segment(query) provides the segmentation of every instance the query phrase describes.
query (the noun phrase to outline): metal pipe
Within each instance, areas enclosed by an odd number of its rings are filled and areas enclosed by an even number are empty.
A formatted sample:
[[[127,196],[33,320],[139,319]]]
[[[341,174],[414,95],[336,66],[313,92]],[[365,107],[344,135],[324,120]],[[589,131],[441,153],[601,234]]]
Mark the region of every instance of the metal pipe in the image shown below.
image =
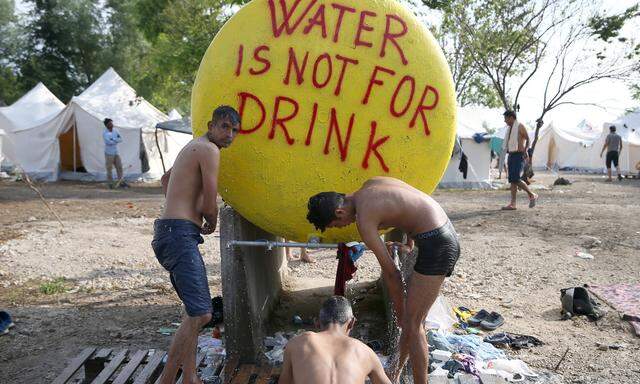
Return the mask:
[[[166,169],[163,157],[161,148],[159,144],[158,135],[158,129],[156,126],[155,131],[155,138],[157,149],[158,149],[161,162],[163,170],[163,176],[166,172]],[[165,136],[165,141],[166,139],[166,134]],[[141,139],[142,141],[142,137],[141,135]]]
[[[329,249],[334,249],[338,248],[338,244],[332,243],[308,243],[290,242],[264,241],[244,241],[232,240],[227,243],[227,249],[235,246],[266,247],[269,251],[274,247],[282,247],[301,248],[318,249],[322,248]]]

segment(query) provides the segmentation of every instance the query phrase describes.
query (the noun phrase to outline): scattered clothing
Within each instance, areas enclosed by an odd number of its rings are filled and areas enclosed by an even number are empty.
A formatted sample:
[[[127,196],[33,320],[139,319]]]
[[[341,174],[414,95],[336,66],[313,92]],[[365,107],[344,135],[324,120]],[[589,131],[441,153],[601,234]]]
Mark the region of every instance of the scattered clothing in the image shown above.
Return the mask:
[[[484,341],[489,343],[497,347],[509,347],[516,350],[543,345],[544,343],[537,338],[533,336],[523,335],[508,333],[503,332],[491,335],[484,338]]]
[[[352,279],[354,274],[357,270],[357,269],[352,258],[354,251],[344,243],[340,243],[338,246],[337,255],[337,259],[339,260],[337,269],[334,287],[334,295],[345,296],[346,282]]]
[[[463,179],[467,180],[468,168],[468,159],[465,153],[463,151],[461,157],[461,158],[458,169],[463,175]]]
[[[9,333],[9,329],[15,326],[15,325],[9,313],[5,311],[0,311],[0,335],[4,335],[8,333]]]
[[[634,284],[620,284],[596,286],[589,286],[588,289],[615,309],[623,314],[623,319],[628,320],[635,330],[636,335],[640,337],[640,283]]]
[[[491,344],[484,342],[481,337],[473,335],[463,335],[447,334],[446,339],[453,348],[453,352],[466,354],[480,359],[486,361],[494,359],[502,359],[506,358],[505,353]]]

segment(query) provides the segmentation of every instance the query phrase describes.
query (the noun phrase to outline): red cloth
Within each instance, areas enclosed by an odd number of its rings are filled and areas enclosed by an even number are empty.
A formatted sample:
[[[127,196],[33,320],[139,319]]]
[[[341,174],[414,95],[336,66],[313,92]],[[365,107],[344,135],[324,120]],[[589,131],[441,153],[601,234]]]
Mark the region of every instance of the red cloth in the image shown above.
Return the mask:
[[[354,274],[357,269],[349,254],[350,248],[343,243],[339,243],[338,248],[337,254],[337,258],[339,261],[336,273],[336,276],[334,288],[334,295],[345,296],[346,282],[352,279]]]

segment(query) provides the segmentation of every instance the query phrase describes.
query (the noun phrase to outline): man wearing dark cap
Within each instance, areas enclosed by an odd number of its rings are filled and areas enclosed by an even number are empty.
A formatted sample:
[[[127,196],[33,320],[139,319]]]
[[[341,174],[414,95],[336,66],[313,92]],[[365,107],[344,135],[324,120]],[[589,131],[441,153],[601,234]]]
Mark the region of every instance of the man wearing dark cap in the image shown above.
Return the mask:
[[[600,157],[602,158],[605,149],[607,150],[605,163],[606,165],[608,176],[607,182],[612,182],[612,174],[611,167],[612,163],[616,168],[618,180],[622,180],[619,163],[619,155],[622,149],[622,140],[621,136],[616,133],[616,126],[612,125],[610,128],[610,132],[607,136],[605,142],[601,151]]]

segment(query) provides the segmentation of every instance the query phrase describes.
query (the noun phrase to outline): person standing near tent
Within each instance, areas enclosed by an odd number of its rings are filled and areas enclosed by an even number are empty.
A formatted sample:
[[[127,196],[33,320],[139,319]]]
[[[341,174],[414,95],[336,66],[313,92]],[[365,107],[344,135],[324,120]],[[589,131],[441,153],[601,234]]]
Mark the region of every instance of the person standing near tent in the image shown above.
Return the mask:
[[[616,126],[612,125],[610,128],[610,132],[607,136],[605,142],[601,151],[600,155],[601,159],[606,148],[607,151],[605,163],[607,168],[608,178],[605,182],[612,182],[612,177],[611,164],[615,165],[617,173],[618,180],[622,180],[622,178],[619,163],[619,155],[622,150],[622,140],[621,136],[616,133]]]
[[[509,110],[504,113],[504,120],[508,127],[507,134],[505,137],[505,147],[508,154],[507,164],[508,170],[508,180],[510,184],[511,202],[501,210],[516,210],[517,195],[518,187],[526,192],[529,198],[529,208],[533,208],[537,201],[538,195],[533,193],[522,179],[525,161],[528,161],[529,137],[527,132],[525,126],[517,121],[516,112]]]
[[[205,134],[190,141],[179,153],[172,168],[162,177],[162,185],[166,196],[165,207],[161,218],[154,222],[154,237],[151,245],[160,264],[169,272],[171,282],[183,304],[186,312],[171,344],[166,364],[162,373],[160,383],[165,384],[174,383],[178,369],[182,368],[184,375],[183,383],[199,383],[196,372],[196,348],[199,331],[212,319],[212,303],[204,261],[198,248],[204,241],[201,235],[212,234],[216,228],[218,211],[217,202],[218,178],[221,149],[230,146],[239,131],[240,117],[236,110],[228,106],[221,106],[213,111],[212,118],[207,125],[208,129]]]
[[[117,145],[122,142],[122,138],[118,131],[114,128],[112,119],[106,117],[103,122],[105,126],[105,130],[103,132],[103,137],[105,145],[105,165],[107,176],[107,180],[110,188],[112,188],[116,185],[113,183],[112,170],[115,165],[118,180],[120,182],[119,186],[123,187],[127,187],[127,184],[123,181],[123,169],[121,159],[118,153]]]

